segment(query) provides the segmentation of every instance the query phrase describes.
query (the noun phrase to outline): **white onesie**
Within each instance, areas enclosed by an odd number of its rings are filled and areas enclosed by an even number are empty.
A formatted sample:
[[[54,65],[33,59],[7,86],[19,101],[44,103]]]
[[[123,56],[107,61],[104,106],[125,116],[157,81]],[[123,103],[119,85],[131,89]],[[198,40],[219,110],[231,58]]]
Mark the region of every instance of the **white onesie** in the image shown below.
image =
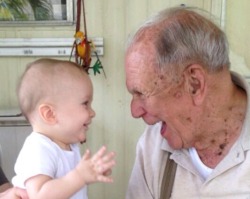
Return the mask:
[[[24,182],[31,177],[35,176],[40,174],[49,176],[52,178],[59,178],[66,175],[70,171],[76,167],[81,158],[79,148],[77,144],[71,144],[71,151],[67,151],[63,150],[55,143],[47,137],[39,133],[32,132],[26,139],[24,144],[20,152],[15,165],[15,171],[16,175],[12,180],[13,185],[18,187],[25,188]],[[72,196],[71,199],[87,199],[87,191],[86,187],[85,187]]]

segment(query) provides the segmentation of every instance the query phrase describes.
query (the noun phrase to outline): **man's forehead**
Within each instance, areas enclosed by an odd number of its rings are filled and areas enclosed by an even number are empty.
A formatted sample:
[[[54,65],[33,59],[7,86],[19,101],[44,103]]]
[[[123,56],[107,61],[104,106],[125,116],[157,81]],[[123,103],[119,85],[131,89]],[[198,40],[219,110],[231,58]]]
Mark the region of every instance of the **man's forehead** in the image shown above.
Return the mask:
[[[156,65],[157,65],[156,53],[155,49],[152,44],[151,44],[148,42],[142,42],[140,43],[136,43],[130,47],[127,51],[126,56],[126,66],[132,66],[137,65],[136,67],[144,69],[153,70],[151,69],[155,70],[157,69]],[[150,68],[151,67],[153,68]]]
[[[154,95],[154,94],[163,88],[167,86],[164,75],[160,74],[155,71],[154,71],[153,67],[149,66],[151,67],[145,67],[143,70],[143,67],[132,70],[134,69],[132,69],[127,73],[127,77],[126,79],[128,87],[129,88],[131,92],[138,92],[148,96]]]

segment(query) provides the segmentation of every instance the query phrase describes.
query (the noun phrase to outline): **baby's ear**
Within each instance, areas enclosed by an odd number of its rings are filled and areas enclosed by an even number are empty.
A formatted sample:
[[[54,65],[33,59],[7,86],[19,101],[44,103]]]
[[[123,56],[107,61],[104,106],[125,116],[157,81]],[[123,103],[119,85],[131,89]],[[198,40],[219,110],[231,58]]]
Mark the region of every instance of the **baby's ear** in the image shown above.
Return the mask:
[[[39,112],[40,116],[42,119],[42,120],[48,124],[55,124],[57,122],[56,117],[55,111],[53,106],[48,104],[41,104],[39,107]]]

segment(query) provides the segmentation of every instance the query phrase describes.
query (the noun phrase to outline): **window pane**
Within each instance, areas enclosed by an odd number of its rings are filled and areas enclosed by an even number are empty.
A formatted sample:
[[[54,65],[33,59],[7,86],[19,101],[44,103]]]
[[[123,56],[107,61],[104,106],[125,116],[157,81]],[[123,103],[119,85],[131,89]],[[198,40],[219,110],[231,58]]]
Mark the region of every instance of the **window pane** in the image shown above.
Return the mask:
[[[74,1],[66,0],[1,0],[0,3],[0,22],[12,22],[43,21],[73,21],[72,19],[73,7],[72,2]]]

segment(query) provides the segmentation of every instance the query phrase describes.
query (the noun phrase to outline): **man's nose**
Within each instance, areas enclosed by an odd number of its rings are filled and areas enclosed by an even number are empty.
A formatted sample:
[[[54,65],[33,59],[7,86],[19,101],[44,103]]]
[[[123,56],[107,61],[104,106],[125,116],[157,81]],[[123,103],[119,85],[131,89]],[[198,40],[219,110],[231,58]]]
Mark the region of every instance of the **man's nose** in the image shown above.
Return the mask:
[[[145,113],[146,112],[145,109],[144,109],[142,104],[139,99],[137,99],[133,98],[131,101],[131,113],[134,118],[138,118],[142,117]]]

